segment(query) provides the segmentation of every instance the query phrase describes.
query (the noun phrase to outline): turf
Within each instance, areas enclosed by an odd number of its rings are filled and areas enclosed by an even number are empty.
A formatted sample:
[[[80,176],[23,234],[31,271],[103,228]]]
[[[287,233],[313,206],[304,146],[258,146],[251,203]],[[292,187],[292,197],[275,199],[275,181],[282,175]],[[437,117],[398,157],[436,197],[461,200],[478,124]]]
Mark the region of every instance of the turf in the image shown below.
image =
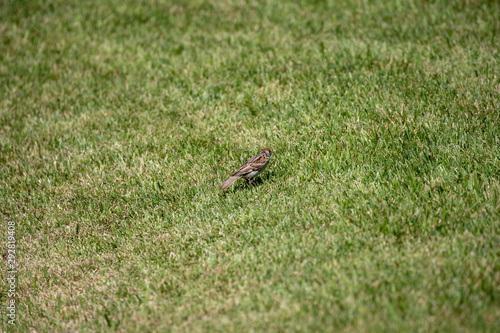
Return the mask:
[[[1,270],[2,329],[17,331],[126,331],[227,331],[463,332],[497,330],[500,325],[500,8],[498,1],[395,1],[375,0],[318,1],[123,1],[4,0],[0,5],[0,205],[4,240],[8,221],[15,221],[19,264],[16,327],[7,323],[6,269]],[[270,165],[251,186],[240,180],[224,193],[217,188],[243,162],[264,147],[274,151]],[[7,247],[3,241],[1,250],[6,263]]]

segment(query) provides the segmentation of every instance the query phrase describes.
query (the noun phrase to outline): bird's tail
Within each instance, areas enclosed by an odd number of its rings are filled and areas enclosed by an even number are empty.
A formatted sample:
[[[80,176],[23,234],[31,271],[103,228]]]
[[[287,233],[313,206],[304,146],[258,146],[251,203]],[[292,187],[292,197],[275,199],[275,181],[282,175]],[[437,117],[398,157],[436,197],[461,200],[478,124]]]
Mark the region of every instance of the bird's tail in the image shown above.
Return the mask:
[[[223,183],[220,187],[221,190],[225,190],[226,189],[233,184],[236,180],[240,178],[241,177],[236,176],[232,176]]]

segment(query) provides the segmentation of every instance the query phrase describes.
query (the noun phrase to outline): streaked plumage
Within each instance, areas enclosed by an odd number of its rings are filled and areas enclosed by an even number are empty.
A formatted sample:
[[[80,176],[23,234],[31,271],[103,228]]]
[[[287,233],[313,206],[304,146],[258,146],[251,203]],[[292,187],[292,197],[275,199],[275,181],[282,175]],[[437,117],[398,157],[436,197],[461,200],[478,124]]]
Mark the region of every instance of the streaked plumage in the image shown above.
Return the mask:
[[[259,154],[253,157],[246,162],[237,169],[235,173],[220,186],[220,190],[225,190],[237,180],[241,178],[249,179],[250,184],[254,177],[261,173],[266,167],[269,162],[271,155],[271,150],[268,148],[263,148]]]

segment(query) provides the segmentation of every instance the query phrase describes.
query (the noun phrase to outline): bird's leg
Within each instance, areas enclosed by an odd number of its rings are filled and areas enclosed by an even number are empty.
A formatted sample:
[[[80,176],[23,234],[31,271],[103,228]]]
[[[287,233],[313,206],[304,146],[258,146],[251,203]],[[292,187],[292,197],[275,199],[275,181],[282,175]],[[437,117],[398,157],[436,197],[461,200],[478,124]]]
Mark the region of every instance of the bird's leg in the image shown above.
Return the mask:
[[[251,185],[253,180],[254,179],[249,179],[249,180],[248,184]]]

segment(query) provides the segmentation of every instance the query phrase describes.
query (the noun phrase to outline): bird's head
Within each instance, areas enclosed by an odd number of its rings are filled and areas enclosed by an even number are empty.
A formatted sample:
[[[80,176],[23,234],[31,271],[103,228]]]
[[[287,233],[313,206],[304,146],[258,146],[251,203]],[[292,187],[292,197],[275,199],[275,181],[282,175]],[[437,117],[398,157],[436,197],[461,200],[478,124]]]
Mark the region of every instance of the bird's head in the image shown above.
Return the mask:
[[[266,154],[269,158],[271,155],[271,150],[268,148],[263,148],[260,153],[262,154]]]

